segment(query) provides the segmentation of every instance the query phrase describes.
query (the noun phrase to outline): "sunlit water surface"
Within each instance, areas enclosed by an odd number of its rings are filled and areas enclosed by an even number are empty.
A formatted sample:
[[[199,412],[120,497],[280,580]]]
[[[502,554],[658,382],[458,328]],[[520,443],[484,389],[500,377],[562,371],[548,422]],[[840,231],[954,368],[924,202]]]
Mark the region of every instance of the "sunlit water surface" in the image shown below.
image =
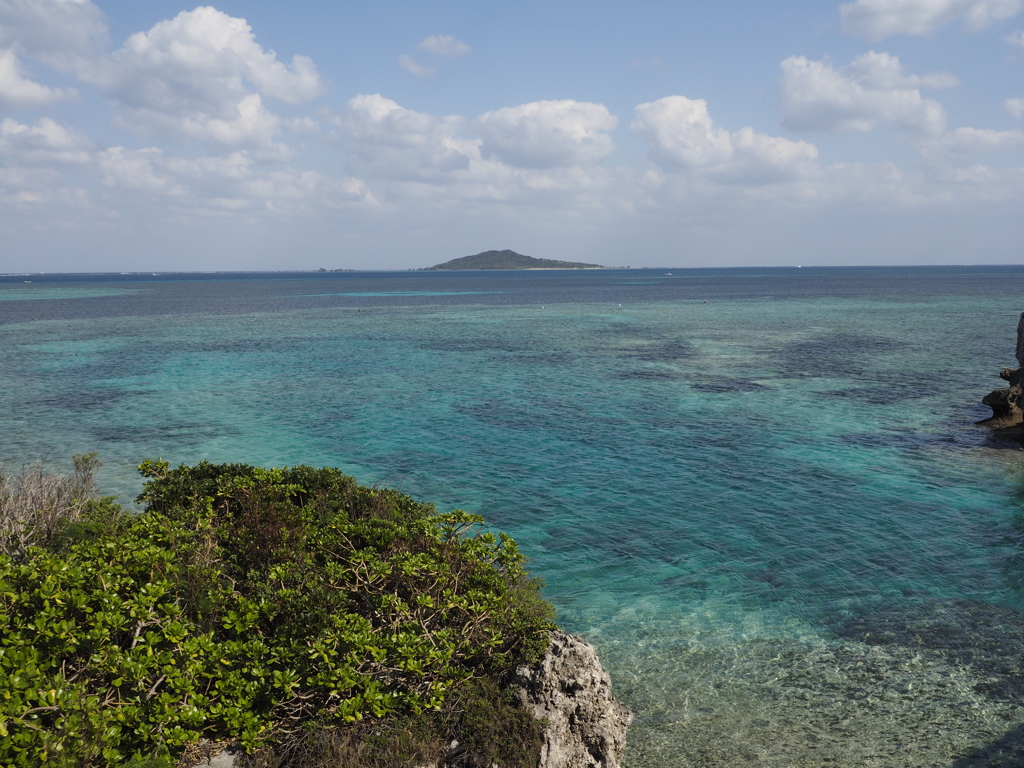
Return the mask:
[[[141,486],[134,467],[145,458],[339,466],[365,483],[384,482],[445,508],[476,510],[521,542],[565,626],[595,643],[621,697],[636,714],[627,752],[627,766],[997,766],[1024,762],[1024,633],[1020,451],[994,442],[974,422],[988,413],[978,403],[1012,359],[1017,318],[1024,305],[1024,268],[801,269],[201,275],[0,276],[0,431],[7,467],[44,455],[57,464],[76,452],[99,451],[103,489],[129,503]]]

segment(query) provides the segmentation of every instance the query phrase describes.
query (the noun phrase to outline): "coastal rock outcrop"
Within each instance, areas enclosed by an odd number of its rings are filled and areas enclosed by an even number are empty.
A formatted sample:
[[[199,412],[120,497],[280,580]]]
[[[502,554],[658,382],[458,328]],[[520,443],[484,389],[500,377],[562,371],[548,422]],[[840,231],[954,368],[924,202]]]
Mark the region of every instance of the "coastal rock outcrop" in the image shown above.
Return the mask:
[[[634,716],[612,696],[610,678],[600,665],[595,649],[581,638],[554,631],[547,654],[538,665],[518,668],[512,684],[523,705],[538,719],[545,719],[547,723],[539,768],[618,768],[624,751],[626,732]]]
[[[601,665],[595,649],[582,638],[554,630],[546,656],[537,665],[520,667],[515,672],[510,686],[525,708],[537,719],[547,720],[538,768],[620,768],[626,740],[626,732],[633,718],[633,714],[612,696],[610,678]],[[194,768],[231,768],[240,764],[234,751],[218,752],[207,747],[201,754],[202,762],[185,761]],[[437,764],[422,765],[415,768],[447,768],[460,764],[458,757],[458,742],[453,742],[449,756]]]
[[[1024,313],[1022,313],[1017,328],[1016,356],[1018,363],[1018,368],[1003,368],[999,374],[1002,379],[1008,382],[1009,387],[992,391],[982,399],[982,403],[992,408],[993,416],[978,423],[997,429],[1015,428],[1024,425],[1024,412],[1022,396],[1024,396]]]

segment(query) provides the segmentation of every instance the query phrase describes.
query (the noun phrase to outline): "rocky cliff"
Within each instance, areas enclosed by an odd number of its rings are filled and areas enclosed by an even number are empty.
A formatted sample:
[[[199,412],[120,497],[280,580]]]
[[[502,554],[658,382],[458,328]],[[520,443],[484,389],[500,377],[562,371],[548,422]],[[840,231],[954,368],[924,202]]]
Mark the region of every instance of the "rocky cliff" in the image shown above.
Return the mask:
[[[539,768],[618,768],[624,751],[626,732],[633,718],[632,714],[613,698],[609,676],[602,668],[594,648],[583,639],[555,631],[546,655],[539,665],[517,669],[513,685],[522,703],[535,718],[547,720],[547,726]]]
[[[979,422],[995,429],[1020,428],[1024,423],[1024,410],[1021,406],[1024,393],[1024,313],[1022,313],[1017,327],[1016,356],[1018,368],[1003,368],[999,374],[1002,379],[1008,382],[1009,387],[994,390],[982,399],[982,403],[992,409],[993,415],[989,418]]]

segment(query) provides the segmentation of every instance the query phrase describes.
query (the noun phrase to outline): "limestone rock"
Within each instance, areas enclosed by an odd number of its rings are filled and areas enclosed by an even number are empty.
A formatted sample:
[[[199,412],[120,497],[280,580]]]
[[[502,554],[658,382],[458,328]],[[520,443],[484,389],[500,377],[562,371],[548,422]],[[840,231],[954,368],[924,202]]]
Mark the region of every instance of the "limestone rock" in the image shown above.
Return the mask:
[[[1016,357],[1021,367],[1015,369],[1003,368],[1000,372],[1000,377],[1009,383],[1009,387],[992,391],[981,400],[994,411],[992,417],[979,422],[994,429],[1018,431],[1024,424],[1024,372],[1024,313],[1022,313],[1017,327]]]
[[[1013,427],[1024,423],[1024,411],[1021,407],[1020,400],[1024,390],[1021,385],[1021,369],[1012,370],[1011,387],[992,391],[982,399],[982,403],[992,408],[993,416],[980,422],[994,428],[1004,428]]]
[[[544,659],[534,667],[520,667],[516,672],[512,685],[524,706],[538,719],[546,719],[548,723],[539,768],[619,768],[625,745],[626,731],[633,718],[632,714],[612,697],[610,678],[601,666],[594,648],[580,638],[557,631],[552,633],[551,643]]]
[[[1017,360],[1020,365],[1024,366],[1024,312],[1022,312],[1019,321],[1017,330],[1016,357]]]

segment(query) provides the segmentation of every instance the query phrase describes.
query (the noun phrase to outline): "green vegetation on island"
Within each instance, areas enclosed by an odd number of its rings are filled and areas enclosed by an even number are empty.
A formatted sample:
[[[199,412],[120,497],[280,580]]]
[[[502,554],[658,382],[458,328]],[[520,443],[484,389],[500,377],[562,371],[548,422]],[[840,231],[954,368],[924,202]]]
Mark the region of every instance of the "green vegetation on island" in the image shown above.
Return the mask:
[[[462,257],[428,268],[430,270],[481,270],[488,269],[499,270],[522,269],[586,269],[603,268],[601,265],[536,258],[520,254],[508,249],[499,251],[492,250],[469,256]]]
[[[554,614],[524,570],[524,559],[509,536],[482,531],[482,518],[460,511],[444,513],[391,489],[362,487],[336,469],[307,467],[265,469],[239,464],[170,467],[165,461],[143,461],[142,512],[125,511],[110,498],[97,498],[91,476],[98,463],[93,456],[77,457],[74,477],[35,469],[0,480],[0,764],[7,766],[169,766],[194,763],[200,743],[236,745],[244,752],[242,765],[379,768],[429,762],[457,739],[463,766],[536,766],[543,730],[503,686],[514,667],[543,657]]]

